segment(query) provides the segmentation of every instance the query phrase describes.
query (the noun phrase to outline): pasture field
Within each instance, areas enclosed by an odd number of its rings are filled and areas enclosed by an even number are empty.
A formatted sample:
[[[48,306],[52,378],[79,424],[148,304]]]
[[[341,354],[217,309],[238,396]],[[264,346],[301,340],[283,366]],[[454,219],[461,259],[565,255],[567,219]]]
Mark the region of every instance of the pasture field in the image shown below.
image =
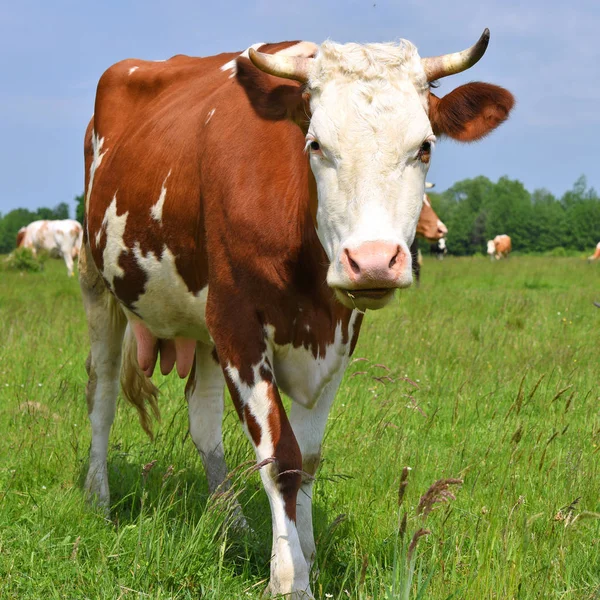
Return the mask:
[[[328,424],[314,497],[319,576],[312,588],[317,598],[404,599],[600,599],[600,393],[599,384],[600,312],[591,302],[600,299],[600,265],[588,265],[583,259],[518,257],[495,263],[479,257],[424,262],[422,288],[403,291],[388,310],[368,314],[354,358],[344,380]],[[87,334],[76,278],[68,279],[61,261],[49,261],[43,274],[0,273],[0,599],[73,599],[260,598],[269,573],[270,511],[257,474],[250,467],[253,455],[228,399],[225,428],[229,466],[241,465],[232,478],[252,531],[240,533],[227,525],[227,498],[209,498],[201,462],[188,436],[183,381],[155,376],[161,390],[162,423],[156,424],[154,442],[141,431],[134,409],[120,400],[109,451],[109,473],[112,495],[111,521],[84,506],[82,489],[90,437],[84,393]],[[448,488],[456,497],[440,504],[426,517],[417,515],[418,502],[430,485],[441,478],[461,478],[464,484]],[[410,467],[402,505],[398,507],[400,477],[405,466]],[[429,530],[409,552],[409,544],[420,528]]]

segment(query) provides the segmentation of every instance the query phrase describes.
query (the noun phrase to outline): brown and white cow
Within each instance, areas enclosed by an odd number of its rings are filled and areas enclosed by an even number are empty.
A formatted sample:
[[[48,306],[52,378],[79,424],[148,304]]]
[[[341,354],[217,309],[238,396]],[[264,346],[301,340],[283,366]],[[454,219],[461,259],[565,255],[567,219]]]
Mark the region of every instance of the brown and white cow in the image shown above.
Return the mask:
[[[259,44],[245,52],[198,58],[176,56],[162,63],[128,59],[109,68],[99,82],[94,115],[86,134],[86,231],[79,273],[91,338],[87,398],[92,438],[86,488],[90,498],[108,507],[107,448],[121,374],[123,393],[138,408],[143,428],[149,430],[148,406],[156,411],[156,389],[149,378],[160,353],[160,370],[186,376],[190,434],[201,455],[211,491],[224,483],[227,471],[222,444],[223,388],[226,383],[255,452],[272,513],[273,536],[270,593],[312,598],[308,577],[315,553],[311,508],[312,481],[320,461],[322,439],[329,409],[358,337],[365,308],[379,309],[390,301],[396,289],[411,285],[410,251],[423,201],[425,178],[436,138],[444,135],[466,143],[483,137],[507,118],[514,100],[507,90],[485,83],[467,83],[440,99],[431,93],[429,82],[472,66],[484,53],[489,37],[487,30],[477,44],[465,52],[422,60],[411,42],[366,45],[298,42]],[[281,404],[281,391],[293,398],[289,417]]]
[[[422,209],[418,221],[415,239],[410,249],[414,279],[417,286],[420,284],[420,275],[422,264],[422,256],[418,244],[418,238],[422,238],[432,243],[438,243],[448,232],[447,228],[435,212],[428,196],[424,194]],[[435,184],[426,182],[425,187],[427,189],[433,188]]]
[[[600,242],[598,242],[594,254],[588,257],[588,262],[594,261],[600,259]]]
[[[52,256],[64,259],[69,276],[73,276],[73,267],[74,261],[79,255],[83,234],[83,228],[77,220],[65,219],[67,220],[41,220],[35,221],[20,229],[17,235],[17,247],[29,248],[35,256],[39,251],[46,251]]]
[[[490,257],[490,259],[499,259],[508,257],[508,256],[512,249],[511,238],[507,235],[503,234],[501,235],[497,235],[494,239],[487,242],[487,253]]]

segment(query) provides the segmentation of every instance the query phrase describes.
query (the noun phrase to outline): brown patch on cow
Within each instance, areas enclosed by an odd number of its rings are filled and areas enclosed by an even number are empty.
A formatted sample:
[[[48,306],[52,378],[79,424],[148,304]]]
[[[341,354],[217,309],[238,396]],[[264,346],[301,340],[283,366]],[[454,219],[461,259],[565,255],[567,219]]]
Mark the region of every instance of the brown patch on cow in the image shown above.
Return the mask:
[[[268,423],[269,431],[273,445],[277,471],[276,480],[278,488],[283,496],[286,513],[289,519],[295,522],[296,518],[296,508],[297,494],[302,482],[302,457],[298,443],[296,439],[284,408],[277,388],[272,384],[268,389],[270,408],[268,415]]]
[[[433,130],[436,135],[445,135],[462,142],[470,142],[480,139],[488,134],[506,120],[515,103],[513,95],[505,89],[491,84],[474,82],[459,87],[440,99],[433,94],[429,95],[430,102],[429,115]]]
[[[257,446],[261,443],[262,434],[260,425],[252,413],[248,405],[244,405],[243,410],[243,420],[245,423],[252,440],[255,446]]]
[[[119,255],[118,264],[123,270],[125,274],[124,278],[115,277],[113,281],[113,285],[112,289],[117,297],[128,309],[135,309],[135,303],[143,293],[148,279],[145,271],[141,268],[132,251],[128,252],[123,252]]]
[[[26,230],[24,229],[18,232],[16,240],[16,247],[19,248],[22,246],[26,234]]]

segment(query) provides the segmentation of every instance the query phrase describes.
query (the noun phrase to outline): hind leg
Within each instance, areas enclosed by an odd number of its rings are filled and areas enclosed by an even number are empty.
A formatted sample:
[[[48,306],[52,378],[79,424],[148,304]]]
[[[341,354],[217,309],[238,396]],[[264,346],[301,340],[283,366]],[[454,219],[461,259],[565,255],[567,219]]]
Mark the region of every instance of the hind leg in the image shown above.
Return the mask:
[[[206,473],[210,492],[213,493],[226,479],[228,471],[224,456],[224,451],[222,439],[222,423],[224,408],[224,399],[223,395],[225,382],[220,365],[213,357],[213,347],[199,342],[196,347],[195,367],[190,376],[186,388],[186,396],[188,403],[189,426],[190,434],[200,454]]]
[[[86,392],[89,418],[92,430],[88,472],[85,487],[89,501],[103,507],[108,507],[110,499],[107,470],[107,455],[109,434],[114,419],[118,392],[121,357],[121,349],[126,323],[125,316],[114,298],[107,289],[91,259],[88,246],[82,250],[80,262],[80,284],[87,318],[91,347],[86,366],[88,377]]]
[[[70,252],[68,251],[63,251],[63,256],[68,273],[68,276],[71,277],[73,276],[73,272],[74,264],[73,258]]]

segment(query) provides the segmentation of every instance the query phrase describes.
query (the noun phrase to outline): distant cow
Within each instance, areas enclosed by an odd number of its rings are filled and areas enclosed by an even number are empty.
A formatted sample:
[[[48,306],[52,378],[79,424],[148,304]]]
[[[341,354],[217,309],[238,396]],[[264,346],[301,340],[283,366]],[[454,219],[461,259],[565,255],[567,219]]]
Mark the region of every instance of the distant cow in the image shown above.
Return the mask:
[[[600,242],[597,243],[594,254],[588,257],[588,262],[593,261],[600,259]]]
[[[432,208],[428,195],[424,194],[423,206],[420,214],[416,232],[416,237],[410,249],[412,260],[412,269],[417,287],[420,282],[420,272],[422,264],[422,257],[418,248],[418,238],[423,238],[430,242],[438,243],[448,232],[447,228]],[[426,182],[425,187],[427,189],[433,188],[435,184]]]
[[[64,220],[43,220],[35,221],[20,229],[17,235],[17,247],[29,248],[35,256],[38,251],[46,251],[53,257],[63,258],[67,267],[69,276],[73,276],[73,260],[78,257],[81,246],[83,232],[81,224],[74,220],[68,219]]]
[[[490,259],[494,259],[506,258],[511,251],[512,250],[511,239],[508,235],[497,235],[494,239],[487,242],[487,253],[490,257]]]
[[[445,238],[440,238],[435,244],[431,244],[430,249],[431,254],[435,255],[439,260],[443,260],[444,257],[448,252]]]

